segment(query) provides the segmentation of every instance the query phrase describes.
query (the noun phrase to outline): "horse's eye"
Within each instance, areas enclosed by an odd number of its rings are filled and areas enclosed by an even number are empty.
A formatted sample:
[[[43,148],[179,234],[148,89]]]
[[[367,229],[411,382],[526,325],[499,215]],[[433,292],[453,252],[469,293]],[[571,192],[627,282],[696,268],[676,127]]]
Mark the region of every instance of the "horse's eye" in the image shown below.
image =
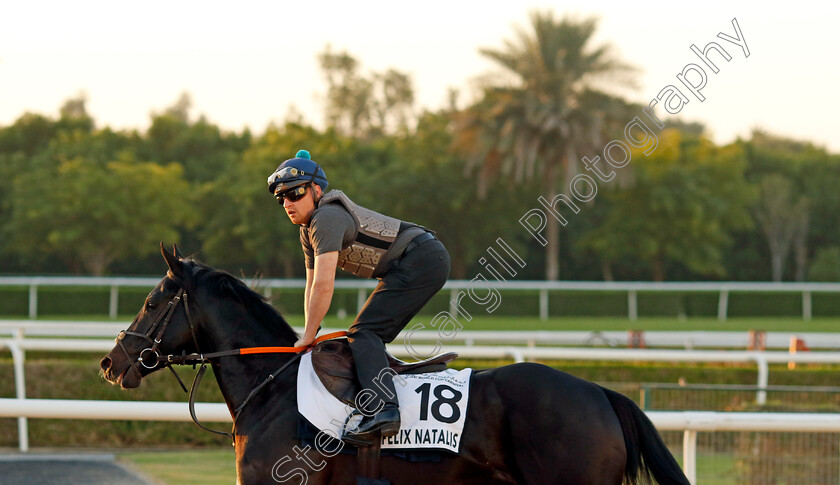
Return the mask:
[[[148,311],[150,311],[154,310],[154,304],[151,302],[147,302],[146,307]]]

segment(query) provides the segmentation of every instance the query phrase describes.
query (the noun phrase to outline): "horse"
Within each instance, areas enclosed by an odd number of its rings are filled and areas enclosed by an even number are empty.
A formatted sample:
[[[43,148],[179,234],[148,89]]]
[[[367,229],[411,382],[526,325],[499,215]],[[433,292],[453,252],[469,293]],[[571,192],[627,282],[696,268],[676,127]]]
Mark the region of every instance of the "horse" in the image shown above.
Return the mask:
[[[229,349],[271,346],[291,346],[298,339],[294,329],[264,297],[233,276],[191,258],[184,258],[175,246],[171,254],[160,245],[168,270],[165,277],[154,287],[128,329],[120,333],[114,348],[100,362],[104,379],[125,389],[138,387],[145,376],[166,367],[174,356],[202,353],[202,360],[209,361],[223,396],[234,419],[233,432],[238,483],[242,485],[282,482],[341,485],[355,484],[359,470],[354,454],[335,451],[345,444],[336,439],[329,452],[303,445],[298,435],[300,416],[297,407],[297,354],[263,354],[241,355]],[[652,479],[661,484],[689,484],[685,476],[650,421],[632,400],[618,393],[544,365],[526,362],[473,372],[469,403],[459,454],[441,452],[436,460],[410,462],[401,456],[382,454],[380,471],[383,482],[399,485],[456,484],[633,484]]]

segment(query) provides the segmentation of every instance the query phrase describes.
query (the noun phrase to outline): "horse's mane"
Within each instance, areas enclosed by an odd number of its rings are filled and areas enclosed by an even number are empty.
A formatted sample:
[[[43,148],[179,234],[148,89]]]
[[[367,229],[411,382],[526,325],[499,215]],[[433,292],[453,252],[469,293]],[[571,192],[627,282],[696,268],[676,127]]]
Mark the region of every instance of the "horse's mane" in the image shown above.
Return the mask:
[[[264,296],[251,289],[241,280],[227,272],[213,268],[192,258],[188,258],[181,261],[193,267],[191,271],[186,271],[185,276],[190,280],[186,282],[190,288],[195,288],[199,282],[209,291],[212,296],[219,298],[233,298],[243,305],[250,317],[264,323],[269,327],[281,333],[281,337],[295,341],[297,337],[296,333],[282,316],[268,301]]]

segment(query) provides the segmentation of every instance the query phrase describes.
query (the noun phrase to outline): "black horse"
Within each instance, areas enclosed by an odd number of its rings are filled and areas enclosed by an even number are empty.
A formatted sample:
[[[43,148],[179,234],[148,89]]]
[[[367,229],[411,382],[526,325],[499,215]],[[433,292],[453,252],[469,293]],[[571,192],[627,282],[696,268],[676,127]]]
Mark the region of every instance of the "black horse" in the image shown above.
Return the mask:
[[[689,484],[650,421],[631,400],[615,392],[537,363],[520,363],[474,373],[460,454],[441,453],[437,461],[412,462],[388,454],[381,458],[381,477],[396,485],[459,484],[609,484],[636,483],[652,478],[660,484]],[[151,292],[128,330],[118,338],[118,345],[100,362],[105,379],[124,388],[137,388],[144,376],[164,366],[157,355],[203,352],[207,354],[237,348],[292,345],[298,337],[281,315],[258,294],[232,275],[179,255],[177,247],[172,255],[161,249],[170,271]],[[296,402],[297,362],[292,354],[266,354],[258,355],[229,355],[210,359],[217,381],[232,415],[248,399],[233,425],[239,485],[281,482],[319,484],[356,484],[357,461],[351,453],[334,453],[343,443],[337,440],[326,451],[304,446],[298,437],[299,419]],[[286,361],[291,363],[256,394],[251,392]],[[188,296],[190,304],[177,305]]]

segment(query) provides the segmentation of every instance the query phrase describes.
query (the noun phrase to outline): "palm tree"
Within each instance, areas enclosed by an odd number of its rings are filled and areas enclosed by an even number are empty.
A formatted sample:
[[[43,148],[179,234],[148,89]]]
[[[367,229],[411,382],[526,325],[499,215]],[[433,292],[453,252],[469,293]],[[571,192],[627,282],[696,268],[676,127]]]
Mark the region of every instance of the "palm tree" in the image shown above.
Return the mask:
[[[531,31],[519,30],[514,41],[506,41],[502,50],[484,49],[480,52],[504,69],[504,78],[486,80],[480,100],[460,114],[456,148],[465,154],[472,167],[479,170],[479,188],[484,190],[489,180],[505,176],[515,183],[531,182],[539,176],[540,189],[549,201],[557,193],[562,180],[568,180],[576,174],[579,157],[588,153],[595,154],[603,147],[607,135],[630,120],[634,115],[628,116],[630,105],[603,89],[622,83],[626,86],[633,86],[629,76],[633,69],[614,58],[607,46],[589,48],[597,23],[596,19],[577,20],[566,18],[557,20],[551,12],[536,12],[531,15]],[[546,278],[555,281],[559,275],[559,222],[552,217],[547,217]]]

